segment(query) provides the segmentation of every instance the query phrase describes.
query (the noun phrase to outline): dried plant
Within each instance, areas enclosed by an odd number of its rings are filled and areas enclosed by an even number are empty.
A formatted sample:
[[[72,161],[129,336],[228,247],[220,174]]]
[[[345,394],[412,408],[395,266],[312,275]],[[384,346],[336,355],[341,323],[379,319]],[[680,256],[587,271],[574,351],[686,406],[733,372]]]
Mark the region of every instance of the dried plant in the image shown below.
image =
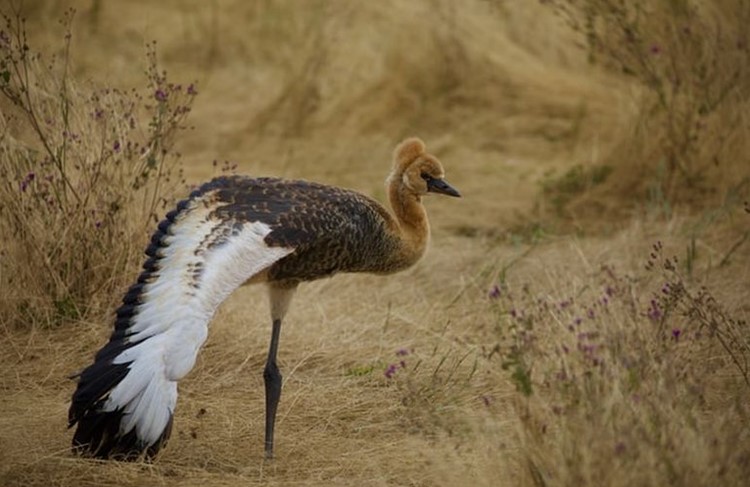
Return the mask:
[[[24,20],[18,12],[3,14],[4,25],[0,33],[0,102],[4,108],[0,120],[0,227],[2,254],[3,315],[9,322],[24,323],[40,322],[53,323],[83,317],[110,305],[116,292],[135,269],[148,230],[166,204],[171,202],[173,190],[181,184],[181,172],[176,164],[179,156],[173,149],[175,137],[183,128],[196,92],[195,87],[173,84],[158,66],[155,43],[147,46],[146,90],[89,87],[81,86],[70,76],[71,25],[75,12],[69,9],[62,20],[66,30],[61,54],[47,59],[29,45]]]

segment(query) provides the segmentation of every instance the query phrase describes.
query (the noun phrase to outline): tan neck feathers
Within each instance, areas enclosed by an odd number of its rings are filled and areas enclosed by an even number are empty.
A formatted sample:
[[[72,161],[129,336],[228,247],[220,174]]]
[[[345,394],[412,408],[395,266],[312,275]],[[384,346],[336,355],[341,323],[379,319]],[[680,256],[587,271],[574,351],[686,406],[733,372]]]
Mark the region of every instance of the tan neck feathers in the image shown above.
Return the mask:
[[[416,260],[422,255],[429,239],[429,225],[426,213],[419,196],[409,189],[404,182],[405,171],[414,160],[426,153],[425,145],[419,138],[410,138],[405,140],[397,146],[394,152],[394,164],[393,169],[387,181],[387,186],[389,201],[397,222],[399,236],[404,246],[404,251],[410,255],[412,259]]]

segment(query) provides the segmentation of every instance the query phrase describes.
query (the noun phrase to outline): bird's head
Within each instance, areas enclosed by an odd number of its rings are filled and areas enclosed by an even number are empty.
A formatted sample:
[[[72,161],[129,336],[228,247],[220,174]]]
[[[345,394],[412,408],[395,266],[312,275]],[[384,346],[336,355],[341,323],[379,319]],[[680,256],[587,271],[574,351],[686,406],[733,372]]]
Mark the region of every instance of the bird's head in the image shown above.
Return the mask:
[[[444,180],[444,170],[439,160],[434,156],[426,152],[425,144],[418,138],[408,138],[397,146],[394,153],[394,166],[389,181],[394,182],[397,177],[405,189],[416,196],[420,197],[430,192],[456,197],[461,197],[460,193]]]

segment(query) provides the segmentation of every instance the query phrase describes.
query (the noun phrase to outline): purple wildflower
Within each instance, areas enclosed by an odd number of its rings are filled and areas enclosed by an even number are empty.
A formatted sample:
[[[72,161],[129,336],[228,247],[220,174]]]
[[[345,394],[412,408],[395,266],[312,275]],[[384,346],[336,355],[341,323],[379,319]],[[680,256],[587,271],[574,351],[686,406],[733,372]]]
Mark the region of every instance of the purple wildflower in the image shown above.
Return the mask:
[[[395,374],[399,367],[395,364],[390,364],[385,371],[384,374],[386,378],[391,379]]]
[[[657,44],[652,44],[649,50],[652,55],[658,55],[660,54],[662,50],[660,46]]]
[[[409,352],[407,349],[403,348],[396,351],[396,353],[397,356],[405,356],[409,354]]]
[[[187,88],[186,92],[187,92],[188,95],[193,95],[191,96],[197,95],[197,91],[195,88],[194,84],[191,83]]]
[[[21,192],[25,192],[28,187],[30,184],[35,178],[35,173],[30,171],[20,183],[19,185],[20,189]]]
[[[574,320],[574,324],[577,326],[581,324],[582,322],[582,318],[578,317],[577,316]]]
[[[648,316],[650,320],[655,322],[660,320],[662,318],[663,314],[656,300],[652,299],[649,308],[647,312],[647,316]]]
[[[160,88],[155,91],[154,96],[156,100],[160,102],[164,102],[166,101],[168,96],[166,92]]]
[[[500,287],[498,285],[494,285],[491,289],[488,294],[490,299],[496,299],[500,297],[501,293]]]
[[[678,341],[681,335],[682,331],[678,328],[673,328],[671,334],[672,334],[672,338],[676,341]]]
[[[119,152],[121,145],[120,141],[115,141],[113,145],[113,149],[115,152]]]

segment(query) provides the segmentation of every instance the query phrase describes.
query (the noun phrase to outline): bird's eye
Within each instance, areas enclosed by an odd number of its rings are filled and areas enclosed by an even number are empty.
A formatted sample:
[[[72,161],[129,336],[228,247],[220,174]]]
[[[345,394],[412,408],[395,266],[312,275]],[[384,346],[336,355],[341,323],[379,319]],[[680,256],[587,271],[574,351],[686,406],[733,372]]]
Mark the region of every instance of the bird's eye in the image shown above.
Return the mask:
[[[421,178],[425,180],[426,181],[430,181],[428,180],[434,179],[429,174],[425,173],[421,173]]]

